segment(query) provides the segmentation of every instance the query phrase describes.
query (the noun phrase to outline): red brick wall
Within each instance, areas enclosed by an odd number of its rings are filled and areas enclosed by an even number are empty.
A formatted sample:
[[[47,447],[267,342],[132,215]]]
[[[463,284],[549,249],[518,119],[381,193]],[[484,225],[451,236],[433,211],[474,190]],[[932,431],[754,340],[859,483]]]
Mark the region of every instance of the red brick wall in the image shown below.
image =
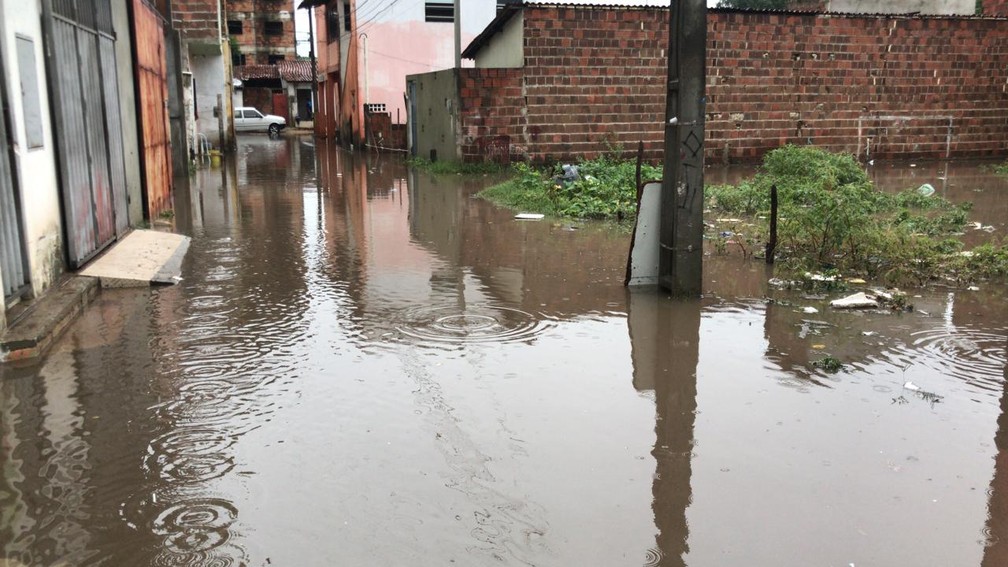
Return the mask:
[[[925,157],[1003,155],[1008,152],[1008,21],[976,18],[827,16],[812,14],[756,13],[716,10],[708,16],[707,160],[756,160],[765,152],[786,143],[809,144],[876,157]],[[528,160],[549,161],[595,155],[609,148],[633,149],[643,139],[649,160],[661,158],[667,11],[643,9],[597,10],[569,8],[525,8],[525,69],[475,70],[462,76],[463,153],[466,159],[478,159],[472,139],[505,134]]]
[[[218,5],[216,0],[172,0],[172,9],[173,27],[181,32],[184,39],[204,39],[215,41],[219,38],[218,19]]]
[[[460,74],[459,92],[461,100],[461,137],[463,161],[493,161],[512,156],[523,158],[530,153],[526,145],[526,138],[539,142],[539,136],[529,134],[523,90],[523,69],[488,69],[462,68]],[[507,156],[501,156],[502,144],[508,145],[503,150]]]
[[[983,15],[998,15],[1003,16],[1008,15],[1008,0],[983,0],[982,5]]]

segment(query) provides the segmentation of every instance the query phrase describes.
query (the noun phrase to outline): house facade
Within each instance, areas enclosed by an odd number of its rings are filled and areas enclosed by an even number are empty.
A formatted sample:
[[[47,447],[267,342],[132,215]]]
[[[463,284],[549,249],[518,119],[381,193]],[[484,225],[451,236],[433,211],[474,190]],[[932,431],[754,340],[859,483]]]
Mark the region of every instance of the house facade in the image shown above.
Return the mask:
[[[235,86],[233,107],[251,106],[266,114],[281,116],[287,120],[288,125],[295,125],[298,120],[309,120],[310,114],[312,70],[310,62],[305,60],[285,60],[269,65],[246,65],[234,67]]]
[[[57,285],[65,272],[78,269],[115,242],[132,227],[157,214],[159,203],[151,197],[170,192],[170,179],[147,177],[144,164],[155,161],[142,141],[148,133],[144,125],[155,121],[162,129],[168,124],[162,95],[157,106],[145,105],[145,76],[157,66],[163,76],[164,51],[151,51],[150,46],[163,46],[168,3],[143,0],[28,0],[0,3],[0,183],[0,281],[4,296],[0,306],[0,331],[8,322],[8,314]]]
[[[233,83],[230,44],[227,28],[227,14],[223,0],[171,0],[172,23],[179,33],[183,96],[181,105],[187,131],[185,138],[193,153],[201,153],[212,147],[227,150],[233,146],[234,133],[232,99]]]
[[[390,140],[400,140],[400,146],[405,143],[407,107],[406,76],[454,66],[455,56],[455,13],[453,0],[431,0],[424,2],[398,2],[394,0],[371,0],[358,6],[358,0],[305,0],[300,6],[314,9],[320,82],[316,127],[319,136],[336,138],[351,145],[387,145]],[[471,40],[496,16],[499,0],[467,0],[461,3],[460,25],[463,46]]]
[[[1008,107],[1003,88],[1008,79],[1008,27],[1003,16],[858,15],[803,11],[752,12],[728,9],[708,10],[706,136],[702,148],[707,159],[722,162],[755,161],[768,151],[785,144],[808,144],[852,153],[862,158],[940,158],[1003,156],[1008,152]],[[456,79],[449,70],[409,76],[409,88],[418,91],[415,125],[417,155],[436,154],[462,160],[515,159],[554,161],[590,157],[644,143],[646,159],[658,161],[663,153],[668,8],[635,6],[590,6],[527,1],[508,6],[463,52],[476,66],[460,70]]]
[[[272,65],[282,61],[291,61],[296,59],[295,46],[295,33],[293,15],[294,6],[291,0],[226,0],[227,32],[230,39],[232,63],[235,67],[245,65]]]

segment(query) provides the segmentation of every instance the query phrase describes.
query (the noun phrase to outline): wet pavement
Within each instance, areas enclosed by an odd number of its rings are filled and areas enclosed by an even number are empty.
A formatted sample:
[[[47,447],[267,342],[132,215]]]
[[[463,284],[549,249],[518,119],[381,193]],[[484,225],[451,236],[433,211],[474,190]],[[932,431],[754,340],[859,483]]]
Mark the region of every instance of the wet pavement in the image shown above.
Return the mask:
[[[176,196],[177,228],[193,238],[180,285],[149,290],[105,290],[38,366],[0,368],[0,565],[314,566],[343,565],[748,565],[1008,565],[1008,398],[1005,387],[1008,300],[1002,287],[984,284],[978,292],[937,288],[915,291],[913,314],[830,312],[826,300],[766,289],[766,267],[731,256],[705,259],[705,299],[676,303],[652,292],[626,292],[622,284],[629,233],[584,223],[514,221],[511,214],[470,196],[490,178],[432,177],[387,158],[352,156],[308,139],[247,138],[224,169],[198,171],[190,195]],[[930,182],[946,197],[978,201],[973,218],[1006,233],[1008,185],[975,165],[877,166],[875,181],[890,189]],[[847,364],[837,375],[816,370],[811,363],[828,353]],[[716,170],[709,182],[735,174]]]

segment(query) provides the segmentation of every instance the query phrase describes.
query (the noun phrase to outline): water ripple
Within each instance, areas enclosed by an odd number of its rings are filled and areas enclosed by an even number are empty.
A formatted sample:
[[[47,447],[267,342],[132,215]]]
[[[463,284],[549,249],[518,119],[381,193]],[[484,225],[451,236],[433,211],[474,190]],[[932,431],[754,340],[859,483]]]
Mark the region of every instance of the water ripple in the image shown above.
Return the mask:
[[[220,430],[208,428],[192,428],[172,431],[153,440],[148,447],[148,454],[144,461],[144,470],[165,480],[184,482],[200,482],[220,477],[234,468],[234,460],[226,451],[234,444],[234,440]]]
[[[396,329],[404,335],[422,343],[444,343],[451,344],[516,342],[529,340],[541,334],[552,326],[551,322],[517,309],[487,304],[478,305],[417,307],[402,311],[396,322]]]
[[[945,328],[940,327],[916,332],[911,335],[912,343],[894,345],[886,354],[898,366],[905,367],[919,364],[936,371],[955,378],[985,390],[1001,391],[1006,360],[1006,335],[967,327]]]

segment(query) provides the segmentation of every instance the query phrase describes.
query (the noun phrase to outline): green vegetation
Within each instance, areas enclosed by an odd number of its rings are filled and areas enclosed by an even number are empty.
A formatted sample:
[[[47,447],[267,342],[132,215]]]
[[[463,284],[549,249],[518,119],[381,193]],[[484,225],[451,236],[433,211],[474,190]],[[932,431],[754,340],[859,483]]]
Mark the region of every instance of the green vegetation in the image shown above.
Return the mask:
[[[494,163],[464,163],[456,161],[445,160],[433,161],[421,158],[411,158],[407,160],[408,165],[426,172],[438,175],[473,175],[494,174],[504,172],[509,169],[505,166]]]
[[[812,147],[788,146],[768,153],[756,177],[735,186],[714,186],[705,188],[707,206],[719,214],[740,215],[755,219],[745,229],[743,237],[755,242],[766,239],[770,187],[777,185],[779,197],[778,257],[787,273],[832,270],[847,276],[860,275],[890,283],[921,285],[936,278],[946,277],[963,284],[977,279],[1008,276],[1008,247],[990,244],[963,254],[960,236],[968,220],[969,205],[956,205],[942,198],[912,189],[896,194],[877,192],[856,160],[848,154],[834,154]]]
[[[835,357],[827,356],[812,362],[812,366],[829,373],[835,373],[843,369],[843,363]]]
[[[722,254],[737,247],[745,258],[760,256],[767,238],[771,186],[778,187],[779,214],[777,254],[780,277],[799,277],[806,272],[849,277],[863,277],[895,285],[922,285],[938,278],[964,285],[980,279],[1008,277],[1008,245],[996,242],[965,251],[959,237],[967,226],[970,204],[954,204],[930,191],[913,189],[894,194],[877,191],[858,162],[851,155],[832,153],[812,147],[787,146],[769,153],[755,176],[737,185],[705,186],[705,208],[714,229],[709,235],[714,253]],[[579,163],[579,180],[563,182],[561,166],[540,170],[525,164],[514,165],[515,178],[482,192],[480,196],[510,208],[552,216],[597,219],[632,219],[635,214],[635,163],[608,156]],[[660,178],[661,169],[644,165],[641,175],[644,180]]]
[[[580,179],[564,183],[554,178],[563,174],[560,165],[544,171],[521,163],[514,165],[515,178],[505,183],[481,192],[480,196],[503,206],[556,216],[598,219],[633,219],[636,214],[636,193],[635,186],[636,166],[634,162],[619,160],[612,157],[603,157],[590,161],[582,161],[578,165]],[[642,171],[643,180],[661,178],[661,169],[644,164]]]
[[[1008,162],[998,164],[991,166],[992,169],[996,174],[1004,176],[1008,176]]]

